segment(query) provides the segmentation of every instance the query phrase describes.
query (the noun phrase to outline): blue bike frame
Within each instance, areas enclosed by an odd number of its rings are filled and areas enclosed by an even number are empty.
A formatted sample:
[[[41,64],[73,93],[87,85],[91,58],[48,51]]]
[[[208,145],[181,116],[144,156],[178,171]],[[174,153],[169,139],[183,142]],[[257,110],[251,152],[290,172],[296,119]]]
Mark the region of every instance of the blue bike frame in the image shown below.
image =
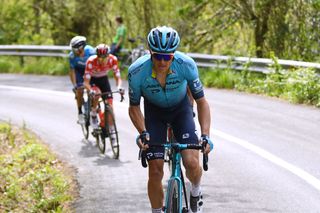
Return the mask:
[[[169,212],[168,211],[168,207],[173,205],[171,204],[170,206],[170,198],[172,193],[174,189],[174,184],[172,190],[171,187],[172,183],[178,182],[177,183],[177,191],[179,200],[178,201],[178,213],[185,212],[184,210],[189,210],[186,194],[186,192],[183,174],[182,175],[181,162],[182,157],[181,155],[181,151],[187,149],[203,150],[203,147],[205,147],[206,143],[202,144],[203,145],[197,144],[189,144],[169,143],[165,143],[167,144],[155,145],[150,145],[153,146],[162,146],[166,148],[164,149],[170,149],[173,151],[172,154],[173,155],[172,160],[172,170],[171,175],[168,181],[168,186],[166,194],[165,207],[165,213]],[[141,162],[143,167],[147,167],[146,158],[146,152],[141,150],[140,149],[139,155],[139,159],[141,159]],[[207,167],[208,157],[205,153],[205,155],[203,155],[203,163],[204,169],[205,167],[207,171]],[[186,208],[183,207],[182,192],[183,189],[185,197]]]
[[[191,144],[193,145],[185,144],[174,143],[171,143],[162,145],[166,148],[172,149],[173,150],[172,169],[171,175],[168,181],[168,186],[166,194],[166,199],[165,206],[167,207],[170,201],[170,190],[174,190],[170,188],[171,184],[169,184],[173,181],[177,181],[178,185],[179,201],[179,212],[182,212],[183,208],[183,199],[182,192],[185,191],[185,197],[186,195],[185,184],[182,172],[181,165],[181,161],[182,157],[181,155],[181,151],[185,149],[190,149],[190,146],[196,147],[201,150],[202,146],[201,145]],[[187,201],[187,197],[186,200],[186,207],[188,211],[189,209]],[[166,212],[167,208],[165,211]]]

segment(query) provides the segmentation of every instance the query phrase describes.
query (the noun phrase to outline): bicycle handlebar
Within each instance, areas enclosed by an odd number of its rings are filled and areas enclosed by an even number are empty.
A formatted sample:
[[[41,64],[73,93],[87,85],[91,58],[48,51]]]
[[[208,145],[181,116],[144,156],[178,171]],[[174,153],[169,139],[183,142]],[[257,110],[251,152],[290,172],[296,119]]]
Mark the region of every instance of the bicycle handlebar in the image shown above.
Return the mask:
[[[186,144],[174,143],[170,143],[168,144],[149,144],[149,148],[152,147],[162,147],[171,148],[175,150],[177,152],[179,152],[183,150],[188,149],[200,150],[204,151],[205,147],[206,147],[206,143],[198,144]],[[146,151],[145,151],[141,149],[139,151],[139,155],[138,160],[141,160],[141,163],[144,168],[148,167],[147,166],[146,159]],[[203,154],[203,168],[206,172],[208,169],[208,154]],[[145,141],[142,143],[147,144]]]
[[[110,94],[119,93],[121,97],[120,102],[123,102],[124,100],[124,95],[125,91],[123,90],[124,91],[117,90],[116,91],[106,92],[101,93],[97,94],[94,94],[95,98],[97,96],[106,95]]]

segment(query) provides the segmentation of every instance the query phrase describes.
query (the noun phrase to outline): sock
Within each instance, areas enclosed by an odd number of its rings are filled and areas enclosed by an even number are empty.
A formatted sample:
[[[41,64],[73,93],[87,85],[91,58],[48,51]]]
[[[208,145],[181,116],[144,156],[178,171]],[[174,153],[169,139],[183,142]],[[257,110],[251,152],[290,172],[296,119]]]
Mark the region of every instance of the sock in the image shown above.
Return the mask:
[[[114,132],[115,130],[114,125],[110,125],[110,132]]]
[[[162,208],[158,208],[156,209],[152,208],[152,213],[162,213]]]
[[[191,194],[194,198],[195,197],[199,196],[201,190],[200,183],[196,185],[194,185],[192,184],[191,190]]]

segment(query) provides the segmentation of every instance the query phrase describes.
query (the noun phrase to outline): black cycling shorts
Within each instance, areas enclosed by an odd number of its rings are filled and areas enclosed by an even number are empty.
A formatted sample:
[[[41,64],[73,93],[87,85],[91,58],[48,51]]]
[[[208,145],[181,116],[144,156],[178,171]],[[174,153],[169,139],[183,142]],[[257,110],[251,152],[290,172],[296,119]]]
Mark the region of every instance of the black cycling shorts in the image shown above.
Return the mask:
[[[103,76],[105,77],[94,78],[96,77],[91,77],[90,81],[90,85],[92,86],[96,86],[100,89],[102,93],[109,92],[111,93],[103,95],[102,96],[103,100],[108,99],[112,99],[113,97],[111,91],[111,89],[109,81],[107,76]]]
[[[198,144],[199,142],[196,132],[195,124],[193,116],[193,110],[187,95],[178,105],[170,109],[160,108],[152,104],[145,99],[144,107],[145,111],[145,121],[146,129],[150,135],[150,139],[149,144],[163,144],[166,142],[167,134],[167,124],[170,124],[177,142],[184,144],[188,143],[194,144]],[[147,151],[147,160],[160,159],[164,159],[164,147],[150,147]]]

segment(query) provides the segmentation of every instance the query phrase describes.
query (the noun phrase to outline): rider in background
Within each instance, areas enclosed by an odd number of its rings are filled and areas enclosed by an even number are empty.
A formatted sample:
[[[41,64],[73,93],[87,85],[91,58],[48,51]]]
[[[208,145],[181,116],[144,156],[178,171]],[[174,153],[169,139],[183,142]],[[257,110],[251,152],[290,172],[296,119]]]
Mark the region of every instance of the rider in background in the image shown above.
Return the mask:
[[[164,196],[162,185],[164,158],[164,147],[155,147],[149,148],[149,144],[164,144],[166,140],[167,123],[171,124],[176,140],[181,143],[193,143],[198,144],[199,140],[194,130],[196,130],[191,103],[187,94],[188,86],[197,105],[198,117],[201,129],[201,141],[207,141],[208,143],[204,152],[208,153],[212,150],[213,146],[212,142],[209,137],[210,133],[210,109],[204,94],[203,88],[198,75],[198,70],[194,60],[185,54],[176,50],[180,42],[180,38],[176,30],[170,27],[163,26],[152,29],[146,38],[151,55],[146,55],[141,57],[129,67],[128,76],[130,101],[129,114],[132,122],[138,131],[137,144],[141,149],[146,150],[146,154],[149,166],[148,194],[153,213],[160,213],[163,206]],[[200,212],[203,203],[200,185],[202,173],[202,169],[199,163],[199,150],[183,150],[182,153],[183,164],[186,170],[186,175],[192,184],[190,200],[190,205],[193,212]],[[140,100],[142,96],[144,99],[144,117],[140,108]],[[145,140],[148,141],[148,144],[141,143]]]
[[[82,111],[83,95],[83,88],[84,90],[83,81],[83,77],[85,70],[86,62],[88,58],[92,55],[95,55],[95,49],[91,46],[86,44],[86,38],[83,36],[76,36],[71,39],[70,44],[70,48],[71,46],[72,50],[69,54],[69,59],[70,69],[69,74],[71,82],[73,86],[74,93],[75,91],[78,110],[78,123],[80,124],[84,124],[85,120],[84,121],[84,116]]]
[[[109,53],[110,49],[108,45],[104,44],[99,44],[96,48],[96,55],[92,56],[87,60],[86,67],[85,71],[84,84],[89,93],[94,97],[90,114],[90,123],[93,129],[97,129],[99,124],[97,112],[98,101],[99,97],[97,93],[103,92],[102,93],[110,92],[110,93],[102,95],[103,100],[107,100],[112,108],[113,99],[111,87],[109,81],[107,73],[112,69],[118,90],[121,92],[125,91],[121,87],[122,82],[120,74],[120,70],[118,66],[118,62],[116,57]],[[114,128],[114,126],[110,126],[111,132]]]
[[[118,54],[123,47],[126,37],[126,33],[127,31],[125,25],[123,24],[123,20],[121,16],[117,16],[115,19],[115,20],[117,24],[116,34],[114,38],[113,39],[112,46],[111,44],[111,49],[110,53],[118,57]]]

